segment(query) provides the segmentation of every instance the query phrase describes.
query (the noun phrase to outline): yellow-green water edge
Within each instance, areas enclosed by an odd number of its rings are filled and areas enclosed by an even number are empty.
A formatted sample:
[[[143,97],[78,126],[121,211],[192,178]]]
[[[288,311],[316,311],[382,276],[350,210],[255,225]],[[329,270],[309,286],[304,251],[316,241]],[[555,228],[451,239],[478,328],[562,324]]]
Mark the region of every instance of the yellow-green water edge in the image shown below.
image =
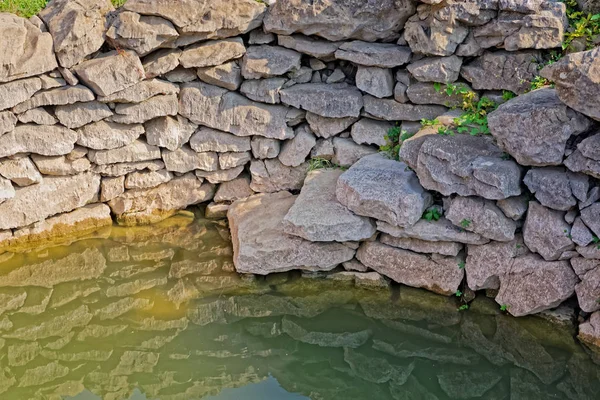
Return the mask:
[[[479,296],[467,312],[458,312],[456,300],[407,287],[367,290],[335,275],[302,277],[298,272],[265,277],[239,276],[233,270],[231,245],[226,224],[199,219],[191,213],[182,213],[157,225],[132,228],[110,227],[52,247],[41,245],[33,250],[0,254],[0,398],[5,399],[304,399],[598,399],[600,392],[600,369],[574,338],[574,326],[556,318],[560,313],[515,319],[500,312],[492,300]]]

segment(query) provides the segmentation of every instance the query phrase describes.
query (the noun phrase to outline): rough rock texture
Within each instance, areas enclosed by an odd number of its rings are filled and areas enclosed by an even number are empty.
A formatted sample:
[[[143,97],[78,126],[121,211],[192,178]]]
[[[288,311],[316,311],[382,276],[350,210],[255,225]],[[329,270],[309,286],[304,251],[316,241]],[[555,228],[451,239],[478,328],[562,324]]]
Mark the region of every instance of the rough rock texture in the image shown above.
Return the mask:
[[[22,79],[2,84],[0,82],[0,110],[5,110],[25,101],[30,98],[33,94],[41,89],[42,85],[40,78],[34,77],[35,78]]]
[[[275,46],[264,45],[260,46],[250,46],[247,50],[242,60],[241,67],[242,74],[245,79],[254,79],[267,78],[284,75],[286,73],[300,69],[301,54],[295,51],[281,47]]]
[[[133,142],[137,139],[145,132],[143,126],[138,124],[134,125],[119,124],[111,122],[100,121],[95,123],[87,125],[77,131],[77,144],[96,150],[103,150],[116,149],[127,145]]]
[[[600,312],[595,312],[590,316],[589,320],[579,325],[579,330],[578,339],[583,342],[591,348],[596,351],[600,350]]]
[[[127,145],[109,150],[90,151],[88,154],[88,159],[98,165],[102,165],[129,162],[136,162],[160,159],[160,151],[158,147],[149,145],[141,140],[136,140]]]
[[[529,207],[523,230],[524,242],[531,251],[539,253],[547,261],[558,260],[563,252],[572,250],[576,247],[570,237],[571,227],[564,219],[564,213],[546,208],[535,201],[529,202]]]
[[[252,273],[261,275],[295,269],[314,270],[331,270],[339,264],[350,260],[354,257],[355,251],[340,243],[316,243],[305,240],[299,237],[286,234],[283,230],[283,220],[297,198],[286,191],[277,193],[256,195],[247,199],[234,202],[228,212],[228,218],[232,237],[236,270],[241,273]]]
[[[136,13],[124,11],[118,14],[111,24],[106,34],[109,41],[114,47],[134,50],[138,55],[143,56],[162,46],[174,41],[179,35],[173,24],[166,19],[154,16],[141,16]]]
[[[14,157],[0,161],[0,175],[5,178],[13,182],[15,185],[23,187],[38,183],[42,180],[42,177],[38,170],[29,157],[25,156],[16,156]]]
[[[356,84],[358,88],[364,92],[379,98],[391,97],[394,92],[394,78],[391,69],[386,69],[375,67],[359,67],[356,76]]]
[[[586,175],[573,173],[560,167],[547,167],[545,168],[533,168],[528,171],[524,179],[524,182],[540,203],[545,206],[556,210],[567,211],[572,207],[576,205],[578,201],[586,201],[589,187],[589,180]]]
[[[31,109],[44,106],[73,104],[79,102],[86,102],[94,100],[94,95],[92,91],[84,86],[78,84],[77,86],[56,88],[39,92],[32,97],[14,107],[12,111],[19,114]]]
[[[385,121],[380,121],[364,118],[352,125],[351,134],[352,139],[358,144],[373,144],[378,146],[382,146],[386,144],[386,140],[385,137],[393,126],[389,123]]]
[[[596,178],[600,178],[600,133],[596,133],[580,141],[573,153],[564,161],[564,165],[570,170],[576,172],[581,172],[592,176]]]
[[[421,82],[430,82],[449,83],[457,80],[461,71],[462,59],[454,55],[449,57],[427,57],[408,65],[407,69],[412,75],[416,79]]]
[[[199,78],[204,82],[231,90],[237,90],[243,82],[241,69],[236,62],[230,62],[222,65],[211,67],[198,68],[197,73]]]
[[[77,140],[77,133],[67,128],[60,126],[41,126],[33,124],[27,124],[23,125],[19,125],[11,132],[0,136],[0,157],[5,157],[20,153],[33,153],[50,156],[67,154],[73,150],[74,144]]]
[[[436,221],[429,221],[422,219],[412,226],[406,227],[400,227],[388,224],[389,223],[377,221],[377,230],[388,234],[397,238],[410,238],[434,242],[455,242],[469,244],[484,244],[490,241],[475,233],[466,231],[455,225],[450,221],[442,217]]]
[[[363,101],[361,93],[355,88],[345,84],[330,84],[308,83],[304,84],[295,85],[290,88],[281,90],[280,93],[282,103],[297,108],[312,112],[318,115],[331,118],[358,117],[363,106]]]
[[[79,79],[95,92],[98,96],[108,96],[122,90],[139,82],[145,78],[145,72],[139,58],[134,52],[128,51],[119,52],[113,51],[111,52],[102,54],[94,59],[80,63],[73,69]]]
[[[363,158],[341,175],[337,183],[336,195],[339,202],[358,215],[372,217],[396,226],[410,226],[415,224],[421,217],[423,213],[431,204],[432,200],[431,195],[423,189],[414,173],[406,168],[404,163],[390,160],[379,154],[375,154]]]
[[[184,68],[205,67],[220,65],[230,60],[242,57],[247,51],[241,38],[226,39],[204,42],[185,48],[180,57],[180,63]]]
[[[382,234],[379,239],[382,243],[390,246],[413,251],[414,252],[427,254],[432,253],[448,256],[457,256],[464,246],[460,243],[439,241],[429,241],[411,238],[397,238],[388,234]]]
[[[578,257],[571,259],[571,265],[581,281],[575,287],[576,292],[579,305],[584,312],[592,312],[600,310],[600,304],[597,299],[600,298],[600,260],[587,259]]]
[[[182,116],[178,115],[177,117],[164,116],[149,121],[144,125],[146,138],[148,144],[166,148],[172,151],[182,147],[190,138],[198,126],[192,123]]]
[[[409,61],[411,54],[410,48],[393,44],[368,43],[361,41],[344,42],[335,52],[335,58],[339,60],[346,60],[364,66],[387,68],[394,68],[405,64]]]
[[[586,117],[567,107],[560,101],[554,89],[542,88],[512,99],[502,105],[488,116],[489,129],[501,148],[509,154],[521,165],[536,166],[558,165],[562,163],[567,141],[571,136],[580,134],[589,128],[590,122]]]
[[[308,126],[304,125],[295,131],[295,136],[294,138],[283,143],[278,157],[280,162],[284,165],[290,167],[297,167],[305,162],[306,158],[316,144],[316,138]]]
[[[283,223],[285,233],[301,237],[307,240],[321,242],[336,242],[358,241],[370,238],[375,232],[375,225],[370,219],[356,215],[339,203],[336,197],[336,184],[343,171],[335,169],[314,170],[308,174],[301,192],[294,204],[284,218]]]
[[[251,162],[250,171],[252,178],[251,188],[256,192],[260,192],[271,193],[284,190],[300,190],[308,171],[308,163],[304,163],[297,167],[288,167],[284,165],[278,160],[267,159],[265,160],[256,160]]]
[[[364,97],[364,110],[368,115],[380,120],[393,121],[420,121],[424,119],[432,120],[445,113],[448,110],[444,107],[436,105],[422,105],[404,104],[391,99],[379,99],[368,95]]]

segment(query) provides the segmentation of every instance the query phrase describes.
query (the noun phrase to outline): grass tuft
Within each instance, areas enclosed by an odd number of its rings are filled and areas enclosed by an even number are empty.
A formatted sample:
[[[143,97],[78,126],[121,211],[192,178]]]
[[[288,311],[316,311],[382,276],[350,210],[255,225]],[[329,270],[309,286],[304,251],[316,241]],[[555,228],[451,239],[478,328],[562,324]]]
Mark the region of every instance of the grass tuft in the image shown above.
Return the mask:
[[[32,16],[37,14],[45,7],[49,0],[0,0],[0,12],[7,12],[16,14],[23,17],[28,18]],[[111,0],[111,1],[115,7],[119,7],[125,4],[126,0]]]

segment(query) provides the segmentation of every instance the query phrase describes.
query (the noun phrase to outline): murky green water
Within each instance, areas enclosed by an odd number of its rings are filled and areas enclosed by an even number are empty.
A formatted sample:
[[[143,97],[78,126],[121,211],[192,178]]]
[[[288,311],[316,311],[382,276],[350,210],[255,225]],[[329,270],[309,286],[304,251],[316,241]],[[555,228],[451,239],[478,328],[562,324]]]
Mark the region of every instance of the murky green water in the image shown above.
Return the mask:
[[[227,229],[215,222],[195,221],[189,215],[175,217],[156,226],[132,229],[112,228],[73,243],[16,254],[0,254],[0,399],[162,399],[260,400],[335,399],[600,399],[600,369],[573,338],[574,331],[566,325],[551,323],[550,316],[515,319],[502,314],[491,300],[479,297],[467,312],[458,312],[456,300],[405,287],[371,292],[334,279],[300,278],[296,273],[272,276],[266,279],[242,278],[233,273]]]

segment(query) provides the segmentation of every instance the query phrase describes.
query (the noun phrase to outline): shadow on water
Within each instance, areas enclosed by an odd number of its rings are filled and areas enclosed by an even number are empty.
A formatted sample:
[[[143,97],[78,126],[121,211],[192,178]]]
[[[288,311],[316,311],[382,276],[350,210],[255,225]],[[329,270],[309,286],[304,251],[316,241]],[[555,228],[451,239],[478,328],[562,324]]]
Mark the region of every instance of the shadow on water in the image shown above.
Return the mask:
[[[38,247],[28,252],[0,254],[0,398],[5,400],[40,399],[108,400],[249,399],[315,400],[338,399],[600,399],[600,369],[574,338],[575,332],[567,309],[539,316],[516,319],[503,314],[492,300],[479,296],[467,312],[457,312],[457,300],[406,287],[369,290],[327,276],[319,278],[301,277],[298,273],[280,274],[263,278],[237,276],[233,271],[231,248],[226,227],[220,223],[194,219],[188,212],[151,227],[114,228],[57,247]]]

